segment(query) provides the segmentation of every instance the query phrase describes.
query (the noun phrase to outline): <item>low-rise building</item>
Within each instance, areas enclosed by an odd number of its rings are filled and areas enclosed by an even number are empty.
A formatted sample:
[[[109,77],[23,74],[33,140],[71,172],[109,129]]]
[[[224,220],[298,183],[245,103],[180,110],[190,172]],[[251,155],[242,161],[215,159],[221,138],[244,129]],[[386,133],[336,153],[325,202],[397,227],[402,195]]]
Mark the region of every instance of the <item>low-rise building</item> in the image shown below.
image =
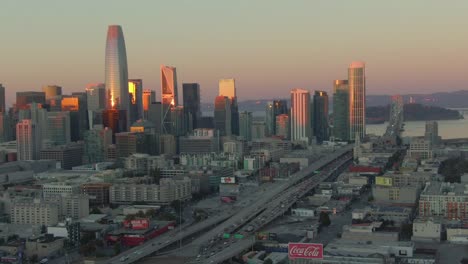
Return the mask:
[[[58,238],[51,236],[46,236],[38,238],[33,238],[26,240],[25,247],[25,252],[26,256],[30,257],[36,255],[40,259],[51,256],[56,255],[62,250],[64,246],[65,238]]]
[[[82,194],[86,194],[89,198],[89,202],[90,206],[104,206],[109,205],[109,190],[111,185],[112,187],[112,184],[108,183],[85,183],[87,184],[82,184],[80,188]]]
[[[16,224],[21,224],[42,225],[49,226],[58,224],[60,209],[58,203],[47,202],[43,200],[37,199],[32,200],[30,199],[25,199],[20,201],[16,201],[12,204],[10,212],[10,219],[11,223]]]
[[[142,202],[165,205],[169,204],[175,200],[189,200],[192,194],[191,179],[185,176],[182,180],[168,179],[161,179],[159,185],[155,184],[116,184],[110,187],[110,202],[116,204],[126,204],[136,202]]]
[[[415,137],[411,139],[410,147],[408,153],[409,157],[414,158],[420,160],[427,159],[431,159],[433,158],[433,154],[431,142],[423,137]]]
[[[306,217],[314,217],[315,215],[315,211],[314,209],[304,208],[293,208],[295,209],[291,209],[291,213],[293,216]]]
[[[369,241],[378,242],[376,241],[384,242],[399,241],[399,236],[397,232],[390,232],[376,231],[376,229],[380,227],[382,223],[373,222],[375,223],[355,225],[347,225],[343,226],[342,239],[352,241]]]
[[[468,228],[464,227],[459,227],[457,228],[448,228],[446,229],[447,235],[447,241],[453,243],[468,244]]]
[[[54,160],[60,162],[62,168],[71,171],[72,167],[82,165],[82,163],[84,152],[84,148],[82,144],[74,143],[66,145],[54,146],[40,150],[40,159],[45,160]]]
[[[413,232],[412,241],[438,242],[440,242],[441,239],[442,227],[441,223],[432,219],[415,219],[413,222]]]
[[[410,206],[415,205],[421,188],[418,186],[406,186],[400,187],[390,186],[374,185],[372,188],[372,194],[376,203],[384,204],[399,205],[405,205]]]

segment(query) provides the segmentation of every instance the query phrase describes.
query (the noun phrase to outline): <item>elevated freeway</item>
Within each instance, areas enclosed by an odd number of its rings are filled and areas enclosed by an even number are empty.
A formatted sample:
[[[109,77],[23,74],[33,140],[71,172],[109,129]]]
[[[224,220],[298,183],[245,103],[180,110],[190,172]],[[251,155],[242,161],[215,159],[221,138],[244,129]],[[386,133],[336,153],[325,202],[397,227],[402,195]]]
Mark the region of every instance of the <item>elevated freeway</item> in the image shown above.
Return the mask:
[[[280,214],[280,210],[273,214],[271,210],[273,201],[282,200],[292,193],[308,192],[312,187],[312,182],[316,182],[315,186],[319,183],[321,178],[314,177],[314,181],[306,180],[310,176],[316,174],[315,172],[349,153],[352,149],[354,145],[347,145],[324,156],[306,168],[292,175],[289,180],[274,186],[257,199],[251,199],[246,207],[221,213],[206,220],[185,228],[180,233],[177,228],[171,231],[110,259],[106,263],[119,263],[121,264],[134,263],[141,259],[151,255],[164,249],[203,230],[209,230],[191,242],[191,246],[192,251],[187,253],[191,256],[197,256],[199,250],[216,238],[220,238],[225,232],[229,233],[247,224],[259,219],[259,215],[270,214],[276,218]],[[237,241],[236,246],[229,250],[230,253],[223,253],[231,256],[237,250],[237,247],[244,249],[250,243],[248,239]],[[288,208],[286,203],[282,208],[286,211]],[[218,253],[216,259],[223,258]],[[303,188],[302,192],[299,187]],[[215,259],[208,259],[211,261]]]
[[[292,186],[278,195],[266,205],[266,208],[249,220],[244,222],[230,232],[231,234],[236,233],[242,236],[242,240],[232,236],[225,238],[219,235],[212,238],[210,242],[202,245],[198,256],[189,263],[219,263],[229,259],[238,255],[246,249],[252,246],[255,242],[255,232],[278,217],[282,215],[295,203],[308,192],[316,187],[322,182],[328,179],[333,174],[335,170],[339,170],[349,162],[352,158],[352,154],[349,153],[333,161],[324,167],[322,167],[320,172]],[[229,233],[229,229],[224,231]]]

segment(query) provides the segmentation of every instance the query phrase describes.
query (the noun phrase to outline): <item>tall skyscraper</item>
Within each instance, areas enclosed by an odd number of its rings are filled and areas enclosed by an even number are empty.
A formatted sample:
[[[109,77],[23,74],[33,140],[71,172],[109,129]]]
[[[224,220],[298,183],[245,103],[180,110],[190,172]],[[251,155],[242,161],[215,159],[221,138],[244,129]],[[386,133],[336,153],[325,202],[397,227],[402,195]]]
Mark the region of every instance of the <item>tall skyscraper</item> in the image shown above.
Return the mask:
[[[291,141],[297,143],[310,144],[311,133],[310,104],[310,95],[309,91],[301,89],[293,89],[291,92],[291,112],[290,116],[291,124]]]
[[[59,112],[47,112],[47,129],[46,131],[47,135],[45,135],[48,142],[53,145],[64,145],[70,143],[71,139],[70,112],[66,111]]]
[[[130,120],[132,124],[139,119],[143,119],[143,89],[142,80],[140,79],[130,79],[128,83],[129,93],[130,99],[129,97],[130,103]]]
[[[313,122],[314,134],[318,143],[321,143],[325,140],[329,140],[329,130],[328,113],[329,115],[328,101],[329,99],[327,93],[324,91],[315,91],[313,99]]]
[[[219,131],[219,135],[222,136],[230,136],[232,131],[231,128],[231,104],[229,98],[225,96],[218,96],[215,98],[214,121],[214,127]]]
[[[366,106],[366,89],[365,66],[365,62],[352,62],[349,67],[348,72],[349,98],[349,112],[350,140],[355,140],[356,134],[361,140],[366,134],[366,122],[365,118]]]
[[[61,96],[62,94],[62,87],[55,85],[48,85],[42,87],[42,91],[45,93],[45,97],[46,101],[53,99],[58,96]]]
[[[87,110],[96,111],[101,111],[105,109],[106,107],[106,95],[105,84],[103,83],[98,83],[94,84],[91,84],[87,85],[86,89],[85,89],[87,97]]]
[[[335,80],[333,90],[334,94],[333,95],[333,135],[336,140],[346,141],[350,140],[349,135],[349,93],[348,80]]]
[[[44,92],[26,91],[24,92],[17,92],[16,95],[16,110],[29,109],[30,109],[31,102],[32,103],[45,104],[45,94]]]
[[[164,133],[169,133],[170,129],[172,125],[172,121],[170,119],[170,111],[172,107],[178,106],[177,80],[176,69],[175,67],[166,66],[162,64],[160,68],[161,72],[161,94],[163,110],[163,129]]]
[[[287,114],[280,114],[276,116],[276,136],[282,137],[284,139],[289,139],[290,137],[290,122],[289,115]]]
[[[183,99],[184,111],[185,119],[187,123],[186,128],[190,131],[196,128],[198,128],[197,123],[201,116],[200,103],[200,85],[197,83],[183,83]]]
[[[128,80],[128,70],[125,41],[121,26],[117,25],[112,25],[108,27],[106,48],[105,67],[105,86],[107,91],[106,100],[106,109],[120,110],[119,113],[126,115],[127,125],[130,119],[129,116],[129,109],[130,105],[129,103]]]
[[[17,150],[17,160],[35,160],[39,159],[39,155],[41,148],[41,141],[40,132],[36,125],[31,119],[25,119],[17,123],[16,128]]]
[[[230,102],[231,106],[230,105],[231,113],[231,133],[235,135],[239,135],[239,115],[237,99],[236,88],[235,83],[235,79],[221,79],[219,82],[219,96],[224,96],[228,98]]]
[[[225,96],[229,98],[230,99],[234,97],[237,97],[236,93],[235,80],[236,79],[222,79],[220,80],[219,81],[219,95]]]
[[[275,118],[277,115],[284,114],[289,114],[289,113],[287,105],[287,101],[285,100],[274,100],[273,102],[274,112]]]
[[[6,109],[5,102],[5,88],[1,83],[0,85],[0,111],[1,113],[5,113]]]
[[[146,88],[143,92],[143,97],[142,101],[144,116],[143,114],[144,119],[148,119],[148,112],[152,103],[156,101],[156,96],[155,91],[147,89]],[[160,123],[156,125],[160,126]]]
[[[271,136],[275,135],[275,125],[276,121],[274,109],[274,104],[271,100],[270,102],[267,102],[265,110],[265,118],[266,132],[265,130],[266,135]]]
[[[243,139],[247,141],[251,141],[252,139],[252,124],[253,120],[252,116],[252,112],[242,111],[244,112],[240,112],[239,117],[239,136],[243,138]]]

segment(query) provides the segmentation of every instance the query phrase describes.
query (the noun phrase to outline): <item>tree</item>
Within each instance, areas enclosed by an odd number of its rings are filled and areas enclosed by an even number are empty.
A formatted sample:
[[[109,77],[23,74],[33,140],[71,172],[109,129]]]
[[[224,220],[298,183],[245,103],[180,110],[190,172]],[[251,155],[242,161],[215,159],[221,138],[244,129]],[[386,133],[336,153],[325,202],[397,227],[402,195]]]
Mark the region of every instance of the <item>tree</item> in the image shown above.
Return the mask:
[[[160,183],[161,176],[161,172],[160,168],[156,168],[154,169],[150,169],[149,174],[150,178],[152,178],[154,184],[159,185]]]
[[[182,206],[183,206],[181,201],[179,200],[175,200],[171,202],[171,207],[174,209],[176,213],[180,212],[181,208],[182,210]]]
[[[101,211],[96,207],[95,207],[91,209],[90,214],[101,214]]]
[[[329,217],[328,213],[324,212],[321,212],[319,216],[319,223],[324,226],[329,226],[331,223],[331,221]]]
[[[273,264],[273,261],[269,258],[267,259],[265,259],[263,263],[264,264]]]
[[[30,258],[30,262],[33,263],[35,263],[39,261],[38,256],[37,254],[33,254]]]
[[[412,224],[402,224],[401,227],[400,231],[401,235],[401,239],[404,240],[410,240],[413,234],[413,228]]]
[[[150,209],[146,211],[145,216],[149,218],[151,218],[155,216],[156,214],[156,210],[154,209]]]
[[[136,219],[136,215],[132,214],[128,214],[130,215],[126,215],[125,220],[130,221]]]
[[[140,218],[144,218],[145,216],[144,212],[141,210],[139,210],[136,215],[136,217]]]
[[[120,253],[122,250],[121,244],[120,242],[116,242],[118,243],[114,244],[113,248],[115,255],[121,254]]]
[[[369,196],[368,198],[368,202],[370,202],[374,201],[374,197],[373,196]]]

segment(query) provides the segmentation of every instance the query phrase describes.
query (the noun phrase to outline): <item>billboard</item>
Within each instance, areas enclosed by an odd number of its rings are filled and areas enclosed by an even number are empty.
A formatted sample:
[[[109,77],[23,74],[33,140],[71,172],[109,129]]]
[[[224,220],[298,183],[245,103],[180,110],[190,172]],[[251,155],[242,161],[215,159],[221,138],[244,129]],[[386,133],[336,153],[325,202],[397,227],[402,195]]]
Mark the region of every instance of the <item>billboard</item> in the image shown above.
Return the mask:
[[[149,227],[149,220],[147,219],[136,219],[128,221],[128,220],[124,222],[124,226],[127,228],[132,228],[130,229],[137,230],[148,229]]]
[[[236,181],[235,177],[221,177],[221,183],[232,183],[232,184],[236,183]]]
[[[289,243],[288,246],[288,253],[289,259],[323,259],[323,244],[309,243]]]
[[[376,185],[385,186],[393,186],[393,179],[388,177],[384,177],[378,176],[380,177],[376,177]]]

